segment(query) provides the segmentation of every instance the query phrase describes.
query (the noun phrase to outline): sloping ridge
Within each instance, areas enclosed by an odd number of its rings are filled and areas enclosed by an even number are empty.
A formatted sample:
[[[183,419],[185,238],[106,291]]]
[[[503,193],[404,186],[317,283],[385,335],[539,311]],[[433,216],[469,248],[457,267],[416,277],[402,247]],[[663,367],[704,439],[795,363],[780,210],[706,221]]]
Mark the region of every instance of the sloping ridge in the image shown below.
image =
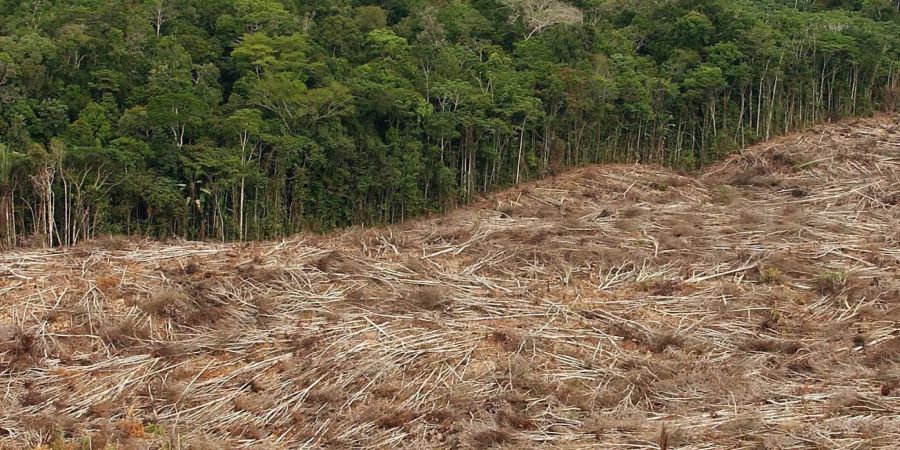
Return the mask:
[[[354,229],[330,236],[304,236],[276,243],[233,244],[136,242],[110,239],[67,250],[15,250],[0,254],[0,380],[4,389],[0,411],[0,447],[104,448],[194,448],[582,448],[615,447],[724,448],[893,447],[900,434],[900,132],[895,116],[821,126],[744,150],[695,177],[649,166],[603,165],[580,169],[502,193],[451,214],[381,229]]]

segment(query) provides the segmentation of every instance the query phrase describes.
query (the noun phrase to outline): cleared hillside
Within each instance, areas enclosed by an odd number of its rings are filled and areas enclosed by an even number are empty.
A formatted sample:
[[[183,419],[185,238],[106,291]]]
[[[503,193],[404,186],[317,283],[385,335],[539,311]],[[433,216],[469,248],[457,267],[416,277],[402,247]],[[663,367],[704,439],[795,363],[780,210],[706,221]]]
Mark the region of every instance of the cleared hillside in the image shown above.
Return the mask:
[[[661,167],[608,165],[585,168],[511,190],[443,217],[425,219],[394,227],[255,244],[161,243],[110,239],[67,250],[19,250],[0,253],[0,383],[0,447],[118,448],[346,448],[489,448],[613,448],[892,448],[900,437],[900,138],[896,117],[822,126],[743,151],[697,176],[680,175]]]

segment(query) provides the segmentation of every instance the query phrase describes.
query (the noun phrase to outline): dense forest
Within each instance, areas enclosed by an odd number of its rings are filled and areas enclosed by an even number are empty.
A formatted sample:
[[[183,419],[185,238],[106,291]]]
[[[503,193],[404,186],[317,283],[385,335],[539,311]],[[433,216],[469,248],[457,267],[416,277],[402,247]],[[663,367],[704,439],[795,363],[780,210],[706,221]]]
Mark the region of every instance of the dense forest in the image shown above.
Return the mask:
[[[0,240],[5,244],[67,245],[101,234],[116,233],[208,239],[259,239],[356,223],[384,223],[462,203],[483,192],[576,165],[605,161],[643,161],[698,167],[738,147],[815,122],[896,108],[900,83],[900,0],[0,0]]]

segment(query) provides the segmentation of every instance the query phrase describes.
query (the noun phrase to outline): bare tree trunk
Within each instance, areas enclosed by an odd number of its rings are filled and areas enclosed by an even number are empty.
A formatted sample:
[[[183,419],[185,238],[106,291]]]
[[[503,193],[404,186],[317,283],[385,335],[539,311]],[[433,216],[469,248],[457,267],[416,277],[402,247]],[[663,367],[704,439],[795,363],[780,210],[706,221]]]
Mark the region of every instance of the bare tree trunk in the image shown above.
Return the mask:
[[[527,122],[527,115],[525,119],[524,119],[520,129],[519,148],[517,161],[516,172],[515,184],[518,185],[520,181],[521,168],[524,155],[524,142],[525,126]]]
[[[777,74],[774,80],[771,94],[771,98],[769,107],[768,116],[766,127],[766,139],[770,139],[771,123],[773,118],[776,95],[779,78]]]

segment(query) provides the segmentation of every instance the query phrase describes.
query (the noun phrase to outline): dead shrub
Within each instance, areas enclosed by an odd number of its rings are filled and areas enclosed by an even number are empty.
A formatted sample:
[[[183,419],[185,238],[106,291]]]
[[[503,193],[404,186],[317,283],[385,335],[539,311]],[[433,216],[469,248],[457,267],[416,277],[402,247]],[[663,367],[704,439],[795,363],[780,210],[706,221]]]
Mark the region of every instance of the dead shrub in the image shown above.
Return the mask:
[[[103,235],[89,242],[102,250],[109,251],[121,251],[127,249],[129,242],[126,237],[119,235]]]
[[[502,206],[497,210],[501,213],[501,218],[513,218],[516,213],[516,208],[511,204],[507,204]]]
[[[802,350],[803,346],[798,342],[773,339],[757,338],[749,338],[741,343],[739,347],[742,350],[750,352],[780,353],[789,354],[795,354]]]
[[[807,197],[811,194],[810,193],[807,189],[803,188],[791,188],[787,190],[787,192],[791,197],[796,198],[803,198]]]
[[[369,289],[364,286],[360,286],[360,287],[349,289],[344,293],[344,298],[347,302],[355,304],[359,304],[363,303],[370,298],[371,293]]]
[[[64,440],[65,437],[72,437],[78,428],[78,424],[72,417],[65,413],[60,411],[51,412],[44,412],[36,414],[22,414],[19,418],[21,425],[21,429],[38,433],[49,439],[50,447],[51,450],[66,448]],[[48,448],[43,445],[34,448]],[[2,448],[15,448],[5,446]],[[15,447],[18,448],[30,448],[28,447]]]
[[[613,227],[620,231],[636,231],[639,227],[639,222],[635,220],[627,219],[620,219],[613,222]]]
[[[679,428],[671,428],[664,423],[657,429],[650,429],[643,433],[644,439],[645,441],[656,442],[658,447],[663,450],[680,447],[688,443],[689,435],[683,430]]]
[[[88,407],[88,416],[95,418],[107,418],[111,416],[115,409],[115,405],[110,401],[106,401],[92,404]]]
[[[893,396],[896,394],[900,394],[900,391],[898,391],[898,387],[900,387],[900,381],[896,380],[890,380],[883,383],[881,387],[880,392],[882,396]]]
[[[495,374],[496,378],[500,384],[508,384],[514,387],[517,391],[539,396],[555,394],[557,390],[555,385],[549,381],[538,372],[529,360],[519,355],[514,355],[503,362],[498,362]]]
[[[681,238],[676,237],[670,234],[665,234],[657,239],[661,250],[680,250],[685,249],[690,247],[690,243],[687,239]]]
[[[512,405],[507,405],[496,414],[496,419],[499,424],[508,426],[514,429],[521,430],[532,430],[536,428],[535,422],[528,414],[525,410],[513,407]]]
[[[900,206],[900,192],[895,192],[893,193],[885,194],[881,197],[879,201],[884,204],[890,206]]]
[[[242,278],[248,280],[252,280],[260,282],[268,282],[280,279],[284,272],[284,270],[267,267],[258,264],[251,263],[239,266],[236,269],[237,274]]]
[[[732,187],[725,185],[721,185],[713,188],[711,194],[713,203],[727,206],[735,202],[740,196],[740,192]]]
[[[471,448],[478,450],[491,448],[506,444],[514,443],[514,435],[509,431],[503,428],[481,426],[471,430],[467,434],[465,440]]]
[[[676,348],[681,347],[684,339],[673,331],[664,331],[656,334],[650,339],[650,349],[655,353],[662,353],[668,348],[672,347]]]
[[[183,357],[191,351],[186,345],[176,342],[164,342],[166,343],[161,343],[153,347],[151,351],[151,356],[158,358],[178,358]]]
[[[216,442],[214,439],[205,437],[190,437],[183,440],[189,450],[216,450],[220,449],[224,447],[221,442]],[[96,448],[106,448],[104,447],[93,447]]]
[[[619,216],[623,218],[630,219],[641,217],[645,215],[649,212],[648,210],[640,207],[633,206],[631,207],[627,207],[620,211]]]
[[[249,394],[241,394],[232,399],[232,405],[234,410],[240,412],[260,413],[265,409],[264,404],[259,398]]]
[[[101,425],[98,431],[88,434],[83,441],[86,440],[88,449],[105,449],[111,447],[109,441],[115,433],[113,429],[108,425]]]
[[[440,425],[446,428],[453,424],[457,420],[457,415],[451,410],[444,408],[440,408],[429,412],[424,415],[424,420],[430,423]]]
[[[730,185],[735,186],[770,187],[778,186],[782,181],[772,174],[771,170],[759,165],[755,165],[739,172],[733,175],[729,182]]]
[[[497,344],[507,352],[518,352],[525,344],[525,339],[518,330],[510,329],[502,329],[490,333],[487,337],[487,341]]]
[[[397,399],[402,389],[401,384],[394,382],[387,382],[376,387],[372,392],[374,396],[384,399],[391,400]]]
[[[448,241],[454,243],[460,243],[468,241],[474,233],[474,229],[471,227],[460,227],[444,231],[444,232],[439,235],[440,240],[444,241]]]
[[[322,340],[321,336],[314,334],[306,334],[298,333],[291,336],[292,339],[291,344],[294,356],[300,356],[307,355],[314,351],[318,347]]]
[[[604,436],[610,432],[633,433],[646,429],[646,418],[636,415],[627,415],[623,417],[612,417],[608,416],[600,417],[595,417],[584,422],[581,430],[586,433],[591,434],[598,440],[604,440]]]
[[[394,428],[401,428],[406,426],[411,422],[416,419],[417,415],[407,409],[399,408],[392,408],[383,413],[372,422],[378,427],[387,429]]]
[[[678,238],[686,237],[688,238],[697,236],[702,234],[700,227],[696,224],[691,224],[681,221],[677,221],[671,225],[671,234]]]
[[[0,326],[0,354],[6,354],[1,360],[10,368],[17,371],[26,369],[32,367],[38,363],[42,357],[43,351],[43,347],[35,333],[18,328],[4,326]]]
[[[178,322],[182,321],[186,315],[187,311],[186,305],[187,299],[183,292],[173,289],[164,289],[155,293],[146,301],[139,304],[138,307],[143,311],[152,315],[169,318]]]
[[[131,318],[123,320],[117,324],[105,326],[100,329],[99,334],[102,340],[113,347],[126,347],[142,340],[146,340],[150,335],[150,330],[146,322],[141,321]]]
[[[46,396],[37,390],[32,388],[27,390],[19,399],[19,403],[24,407],[39,405],[46,401]]]
[[[769,331],[776,330],[782,322],[783,318],[781,312],[773,308],[759,323],[758,328],[761,331]]]
[[[635,358],[630,358],[622,361],[619,366],[625,371],[620,382],[620,387],[629,393],[629,401],[638,402],[651,395],[654,391],[654,386],[672,379],[685,371],[684,362],[675,360],[647,360]]]
[[[817,372],[817,370],[815,366],[809,357],[801,357],[801,358],[790,361],[785,367],[790,371],[797,374],[813,374]]]
[[[229,427],[228,431],[232,436],[252,440],[260,440],[264,438],[266,434],[262,429],[253,424],[247,424],[235,423]]]
[[[623,196],[625,200],[635,203],[639,203],[645,201],[645,195],[638,189],[630,189],[625,192]]]
[[[437,286],[425,286],[417,289],[408,295],[407,300],[421,308],[432,311],[444,310],[451,304],[451,297],[441,288]]]
[[[614,335],[620,337],[626,341],[642,346],[644,346],[648,344],[650,340],[644,332],[630,325],[621,323],[614,323],[609,327],[609,332]]]
[[[618,247],[612,247],[601,250],[599,257],[599,261],[604,268],[619,267],[631,263],[632,259],[638,260],[643,256],[632,250]]]
[[[525,238],[520,241],[521,243],[531,245],[538,245],[543,243],[554,235],[554,233],[548,229],[544,228],[530,232]]]
[[[610,383],[610,385],[602,389],[597,395],[595,400],[595,404],[602,409],[611,409],[617,406],[628,397],[627,390],[627,386],[621,383]]]
[[[199,264],[195,261],[190,261],[189,263],[185,265],[184,269],[184,273],[187,275],[192,275],[198,273],[201,269]]]
[[[745,435],[762,427],[766,424],[756,415],[746,415],[748,416],[739,417],[729,420],[717,426],[716,425],[716,430],[729,435]]]
[[[664,192],[668,190],[670,187],[667,183],[663,182],[655,181],[648,184],[649,188],[660,192]]]
[[[593,396],[593,391],[585,387],[581,384],[573,380],[569,380],[562,382],[557,382],[553,383],[554,390],[553,395],[562,403],[579,409],[583,411],[590,411],[594,409],[595,402]]]
[[[343,395],[341,391],[333,387],[317,387],[311,390],[310,390],[307,396],[307,400],[315,404],[335,404],[343,399]]]
[[[680,291],[682,287],[681,282],[674,280],[654,280],[654,281],[646,285],[647,292],[653,296],[668,297],[673,295]]]
[[[780,272],[781,276],[790,275],[794,276],[801,275],[806,275],[815,270],[804,260],[793,254],[781,251],[783,252],[777,252],[771,256],[763,267],[767,267],[776,268]]]
[[[266,320],[276,312],[276,301],[270,296],[261,294],[253,297],[250,302],[255,310],[255,314],[257,318],[257,323],[261,325],[265,325]]]
[[[850,390],[845,390],[834,395],[828,399],[827,404],[828,409],[832,415],[837,415],[863,407],[864,407],[865,401],[858,393]]]
[[[792,170],[797,166],[799,166],[809,161],[800,154],[790,152],[784,149],[777,149],[772,152],[770,159],[779,166]]]
[[[195,296],[186,307],[188,314],[178,323],[182,325],[195,326],[204,325],[209,326],[216,325],[228,315],[229,305],[216,296],[210,295],[204,295],[199,297]]]
[[[766,220],[760,214],[754,211],[748,210],[741,210],[738,215],[738,219],[739,223],[746,225],[757,225],[762,223]]]
[[[428,265],[423,259],[413,255],[407,255],[404,259],[403,265],[409,270],[415,273],[420,274],[424,274],[428,272]]]
[[[561,215],[561,209],[557,207],[541,202],[541,203],[528,209],[528,216],[534,218],[541,219],[545,219],[553,217],[557,217]]]
[[[340,259],[341,255],[338,251],[331,251],[317,258],[312,262],[312,266],[322,272],[328,273],[337,261]]]
[[[874,347],[870,347],[867,351],[864,361],[865,365],[869,367],[880,367],[900,362],[900,337],[894,337]]]
[[[345,256],[339,250],[335,250],[329,252],[313,261],[312,265],[320,271],[324,273],[332,273],[351,274],[359,272],[362,268],[359,262]]]

